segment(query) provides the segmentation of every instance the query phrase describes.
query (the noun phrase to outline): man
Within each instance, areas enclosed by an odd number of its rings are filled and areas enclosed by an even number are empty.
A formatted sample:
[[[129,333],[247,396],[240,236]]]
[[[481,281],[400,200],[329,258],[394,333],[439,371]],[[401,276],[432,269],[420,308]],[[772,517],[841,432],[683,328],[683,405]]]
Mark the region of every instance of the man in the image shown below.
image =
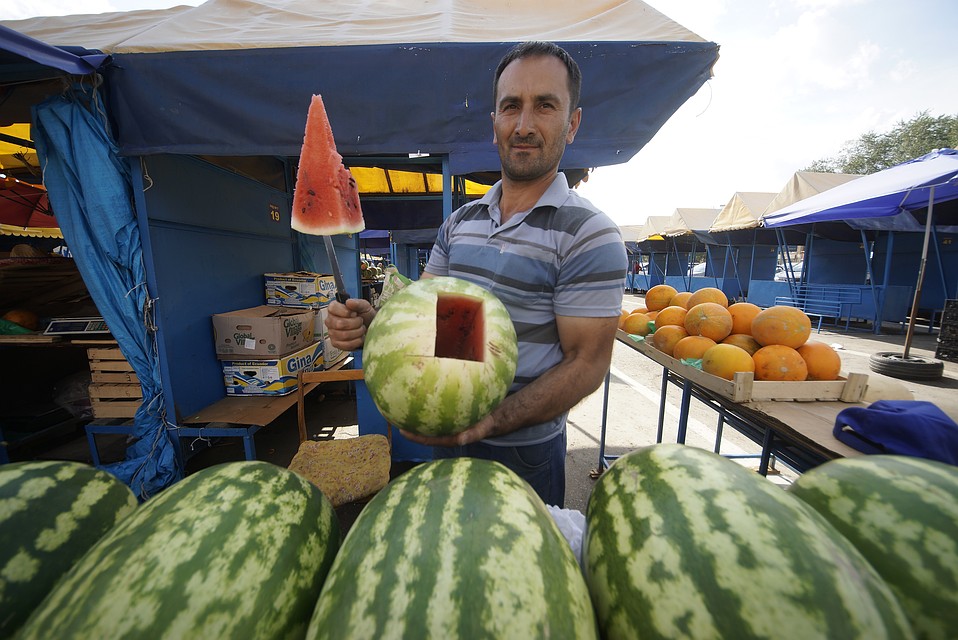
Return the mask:
[[[547,504],[563,506],[565,491],[566,417],[569,410],[600,385],[609,366],[624,289],[628,258],[617,226],[571,189],[558,169],[566,145],[573,142],[583,114],[578,106],[581,81],[579,68],[566,51],[551,43],[532,42],[517,45],[500,62],[494,81],[493,143],[497,145],[502,167],[502,178],[484,197],[457,210],[442,225],[423,277],[450,275],[475,282],[494,292],[509,310],[519,338],[519,365],[510,394],[488,415],[462,433],[448,437],[425,437],[403,432],[408,439],[435,447],[436,458],[466,456],[498,460],[528,481]],[[331,303],[326,322],[334,346],[347,350],[359,349],[375,312],[365,300],[350,300],[344,305]]]

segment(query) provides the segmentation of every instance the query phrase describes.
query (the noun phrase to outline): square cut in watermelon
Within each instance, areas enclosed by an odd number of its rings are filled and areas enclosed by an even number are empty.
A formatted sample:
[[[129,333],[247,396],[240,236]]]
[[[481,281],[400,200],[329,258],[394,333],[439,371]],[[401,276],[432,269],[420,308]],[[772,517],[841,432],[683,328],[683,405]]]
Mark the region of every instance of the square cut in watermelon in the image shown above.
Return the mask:
[[[483,302],[480,298],[460,294],[442,293],[437,296],[436,311],[436,332],[435,357],[484,362],[485,328]]]

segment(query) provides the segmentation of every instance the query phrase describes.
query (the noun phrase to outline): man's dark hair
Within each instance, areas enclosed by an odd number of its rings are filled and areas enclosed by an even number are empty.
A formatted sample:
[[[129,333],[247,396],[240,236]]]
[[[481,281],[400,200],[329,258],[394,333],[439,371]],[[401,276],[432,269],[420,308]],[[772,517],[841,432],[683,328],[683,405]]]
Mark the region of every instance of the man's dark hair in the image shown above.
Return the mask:
[[[566,50],[551,42],[531,41],[518,44],[511,49],[501,60],[496,70],[493,88],[493,106],[497,105],[497,98],[498,82],[503,71],[512,62],[522,58],[540,56],[553,56],[560,60],[566,67],[568,72],[568,85],[570,97],[570,115],[578,108],[581,90],[581,72],[576,62]]]

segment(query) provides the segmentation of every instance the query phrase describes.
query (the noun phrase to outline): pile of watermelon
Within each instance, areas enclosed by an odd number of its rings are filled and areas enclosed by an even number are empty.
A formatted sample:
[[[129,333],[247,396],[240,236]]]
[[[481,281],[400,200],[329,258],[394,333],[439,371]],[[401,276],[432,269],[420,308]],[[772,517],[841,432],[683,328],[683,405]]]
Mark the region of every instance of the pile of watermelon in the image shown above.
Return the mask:
[[[35,638],[734,638],[950,638],[958,621],[958,469],[933,461],[895,456],[868,456],[832,461],[808,472],[786,491],[727,458],[688,446],[662,443],[621,456],[597,482],[587,508],[582,569],[544,504],[526,483],[498,463],[464,458],[424,463],[399,476],[367,504],[344,540],[332,507],[319,490],[289,470],[263,462],[231,462],[197,472],[139,506],[127,487],[106,473],[74,462],[31,462],[0,465],[0,637]]]

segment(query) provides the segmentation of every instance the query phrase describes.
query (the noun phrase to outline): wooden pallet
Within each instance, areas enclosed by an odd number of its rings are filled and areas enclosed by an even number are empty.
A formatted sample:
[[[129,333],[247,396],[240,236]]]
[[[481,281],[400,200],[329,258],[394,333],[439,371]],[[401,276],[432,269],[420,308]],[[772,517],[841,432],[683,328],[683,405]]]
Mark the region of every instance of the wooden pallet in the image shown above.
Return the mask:
[[[98,346],[87,349],[89,365],[91,370],[92,384],[88,387],[94,418],[129,418],[134,416],[142,401],[142,390],[136,375],[118,347],[108,346]]]

